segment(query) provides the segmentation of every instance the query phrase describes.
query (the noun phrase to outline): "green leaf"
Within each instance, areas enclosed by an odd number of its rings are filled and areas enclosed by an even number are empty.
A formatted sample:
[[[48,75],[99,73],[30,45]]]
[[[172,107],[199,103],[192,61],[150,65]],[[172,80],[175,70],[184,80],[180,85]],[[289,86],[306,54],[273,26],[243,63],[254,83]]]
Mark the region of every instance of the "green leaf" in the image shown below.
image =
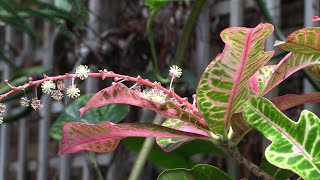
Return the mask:
[[[275,107],[271,102],[264,98],[254,98],[246,102],[244,106],[243,115],[246,122],[252,127],[259,131],[273,143],[266,149],[265,154],[267,160],[272,164],[281,168],[289,169],[300,175],[303,179],[314,180],[319,179],[320,175],[320,167],[317,160],[320,156],[320,119],[312,113],[306,110],[302,112],[298,122],[294,122],[288,118]]]
[[[182,131],[195,133],[205,135],[203,136],[207,136],[207,133],[192,125],[182,121],[178,119],[167,119],[166,121],[162,123],[162,126],[167,127],[178,130]],[[169,138],[157,137],[156,140],[157,143],[160,148],[167,152],[173,151],[174,150],[180,146],[193,140],[195,139],[190,138]]]
[[[151,9],[158,10],[162,9],[169,1],[170,0],[146,0],[145,3],[145,5],[151,8]]]
[[[279,168],[271,164],[265,159],[263,159],[261,165],[260,163],[260,168],[264,170],[264,171],[270,175],[276,180],[283,180],[288,179],[294,175],[295,174],[291,171]]]
[[[80,97],[73,102],[69,105],[67,107],[65,110],[58,118],[51,128],[50,133],[51,137],[55,139],[56,140],[61,140],[61,136],[62,130],[63,125],[68,122],[83,122],[93,124],[98,124],[107,120],[107,121],[117,123],[121,121],[128,113],[130,108],[130,106],[121,104],[114,104],[108,105],[98,108],[88,110],[87,113],[80,118],[80,114],[79,109],[85,105],[92,96],[93,95],[85,95]]]
[[[197,99],[198,107],[205,120],[208,124],[211,130],[216,133],[223,134],[225,137],[229,128],[231,116],[235,113],[239,111],[243,104],[249,97],[250,89],[248,85],[249,83],[249,79],[270,60],[274,52],[265,52],[263,48],[265,39],[273,32],[273,26],[267,23],[265,24],[261,24],[254,28],[242,28],[234,27],[226,29],[221,32],[221,37],[226,45],[222,54],[218,55],[215,62],[213,62],[209,65],[200,79],[197,91]]]
[[[320,28],[318,27],[313,27],[309,28],[306,28],[298,30],[290,34],[287,38],[285,42],[280,41],[276,41],[275,46],[277,46],[286,51],[297,53],[312,54],[316,53],[319,54],[320,52],[320,45],[319,40]]]
[[[187,169],[181,168],[169,170],[163,172],[159,175],[158,180],[211,180],[215,179],[220,180],[232,180],[232,178],[222,171],[216,167],[210,165],[204,164],[198,164],[191,169]]]

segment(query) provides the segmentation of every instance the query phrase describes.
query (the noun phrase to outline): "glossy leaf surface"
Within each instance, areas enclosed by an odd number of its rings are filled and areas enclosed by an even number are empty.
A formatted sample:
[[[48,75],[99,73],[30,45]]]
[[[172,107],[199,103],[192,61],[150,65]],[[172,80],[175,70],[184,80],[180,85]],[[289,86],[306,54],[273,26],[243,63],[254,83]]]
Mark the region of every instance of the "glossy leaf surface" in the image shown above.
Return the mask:
[[[131,137],[167,137],[208,139],[208,137],[199,134],[191,133],[180,131],[165,127],[153,124],[142,124],[138,123],[124,124],[114,124],[110,122],[106,122],[99,124],[89,124],[77,122],[69,122],[63,126],[62,142],[61,143],[59,154],[65,154],[74,153],[79,151],[86,150],[92,151],[100,153],[104,153],[112,151],[118,146],[119,142],[122,138]]]
[[[109,104],[127,104],[147,108],[156,112],[160,115],[166,118],[172,118],[179,119],[183,121],[194,125],[200,128],[207,129],[206,122],[200,117],[184,110],[180,106],[176,105],[173,101],[169,100],[165,102],[158,102],[144,97],[141,92],[136,91],[131,89],[120,83],[116,83],[118,84],[113,85],[98,92],[90,99],[85,107],[80,109],[80,115],[82,115],[88,110],[92,108],[99,107]]]
[[[111,122],[116,123],[120,122],[128,113],[130,109],[130,105],[120,104],[112,104],[97,108],[88,110],[88,112],[81,117],[80,118],[80,114],[79,109],[85,105],[92,96],[93,95],[85,95],[78,98],[66,107],[64,111],[58,118],[53,125],[50,130],[50,136],[56,140],[61,140],[62,130],[63,125],[68,122],[80,122],[92,124],[98,124],[103,122],[107,120],[107,121]]]
[[[242,28],[234,27],[226,29],[221,32],[221,37],[225,44],[226,44],[222,54],[217,57],[215,62],[213,62],[209,65],[200,79],[197,91],[197,101],[199,109],[204,118],[207,122],[212,131],[223,135],[230,123],[230,119],[233,114],[239,111],[243,103],[248,99],[250,91],[248,85],[250,77],[252,76],[269,61],[273,54],[273,52],[265,52],[263,49],[265,40],[273,31],[273,26],[267,23],[265,24],[261,24],[254,28]]]
[[[182,138],[169,138],[157,137],[156,140],[157,143],[160,148],[167,152],[173,151],[174,150],[180,146],[194,139],[192,138],[186,138],[188,139]],[[162,123],[162,126],[168,127],[174,129],[183,131],[188,132],[194,133],[201,134],[204,136],[208,136],[207,133],[191,125],[177,119],[167,119],[166,121]]]
[[[265,152],[265,156],[270,163],[281,168],[289,169],[300,175],[302,178],[310,180],[317,180],[320,176],[320,164],[317,159],[320,157],[320,119],[312,113],[306,110],[302,112],[298,122],[294,122],[288,118],[282,113],[269,101],[263,98],[252,98],[244,106],[243,116],[246,122],[251,126],[259,131],[273,143],[269,146],[268,146]]]
[[[271,164],[265,159],[263,159],[261,165],[260,163],[260,168],[270,175],[276,180],[283,180],[288,179],[294,175],[294,173],[293,172],[288,170],[282,169]]]
[[[231,180],[233,179],[218,168],[210,165],[204,164],[199,164],[190,169],[186,169],[182,168],[167,170],[163,172],[159,175],[158,180],[211,180],[215,179],[220,180]]]

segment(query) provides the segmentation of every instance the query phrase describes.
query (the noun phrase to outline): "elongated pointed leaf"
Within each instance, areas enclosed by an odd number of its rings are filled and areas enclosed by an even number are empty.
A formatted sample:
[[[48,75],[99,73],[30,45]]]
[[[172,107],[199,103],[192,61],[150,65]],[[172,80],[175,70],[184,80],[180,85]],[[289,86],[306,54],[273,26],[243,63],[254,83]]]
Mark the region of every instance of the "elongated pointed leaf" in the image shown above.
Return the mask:
[[[320,164],[318,164],[316,159],[320,157],[320,119],[312,113],[306,110],[302,112],[298,122],[294,122],[288,118],[269,101],[263,98],[252,98],[244,106],[243,116],[246,122],[251,126],[259,131],[273,143],[266,149],[265,154],[266,157],[269,162],[281,168],[289,169],[295,172],[305,179],[312,180],[320,179]]]
[[[173,151],[174,150],[184,144],[193,140],[195,139],[191,138],[169,138],[157,137],[156,140],[157,143],[160,148],[167,152]],[[177,119],[167,119],[166,121],[162,123],[162,126],[174,129],[179,130],[186,132],[196,133],[197,134],[201,134],[204,136],[208,136],[207,133],[189,124]]]
[[[87,150],[96,152],[100,153],[104,153],[112,151],[118,146],[119,142],[122,138],[131,137],[167,137],[208,139],[208,137],[199,134],[180,131],[165,127],[153,124],[140,124],[136,123],[128,124],[114,124],[110,122],[106,122],[99,124],[89,124],[77,122],[70,122],[65,124],[63,128],[62,140],[59,152],[59,154],[66,154],[78,152],[83,150]]]
[[[92,108],[103,106],[109,104],[128,104],[141,107],[147,108],[152,110],[156,112],[162,116],[166,118],[172,118],[179,119],[183,121],[194,125],[200,128],[204,129],[208,129],[205,121],[200,117],[182,109],[180,106],[176,105],[173,101],[169,100],[165,102],[160,102],[154,101],[150,99],[145,98],[140,92],[130,89],[121,83],[116,84],[102,90],[97,93],[90,99],[85,107],[80,109],[80,114],[81,116],[88,110]]]
[[[280,41],[276,41],[275,46],[277,46],[284,50],[291,52],[298,53],[305,53],[312,54],[316,53],[319,54],[320,52],[320,45],[319,41],[320,29],[319,27],[313,27],[309,28],[306,28],[298,30],[290,34],[287,38],[285,42]]]
[[[320,63],[320,54],[307,54],[289,53],[289,54],[285,56],[277,66],[267,82],[265,89],[263,94],[265,94],[279,84],[288,77],[299,70],[312,65],[319,65]]]
[[[241,106],[248,98],[250,93],[248,84],[249,82],[249,78],[252,76],[269,61],[273,54],[273,52],[265,52],[263,49],[265,39],[273,32],[273,26],[267,23],[265,24],[261,24],[254,28],[229,28],[221,32],[221,38],[226,44],[222,54],[217,58],[216,62],[210,64],[202,76],[199,83],[197,91],[197,100],[199,109],[204,118],[207,122],[212,131],[222,134],[226,131],[230,124],[230,119],[233,114],[240,110]]]
[[[199,164],[190,169],[186,169],[182,168],[167,170],[163,172],[159,175],[158,180],[215,180],[213,179],[222,180],[232,180],[232,178],[218,168],[210,165],[204,164]]]

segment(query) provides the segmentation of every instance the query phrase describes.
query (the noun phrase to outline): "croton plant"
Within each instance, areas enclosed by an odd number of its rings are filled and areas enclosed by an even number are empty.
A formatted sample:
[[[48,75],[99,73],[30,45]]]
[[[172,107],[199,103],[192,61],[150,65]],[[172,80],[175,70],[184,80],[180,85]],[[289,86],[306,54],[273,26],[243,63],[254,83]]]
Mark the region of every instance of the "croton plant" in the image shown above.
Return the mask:
[[[276,42],[276,46],[289,52],[277,65],[266,65],[273,56],[275,52],[263,50],[266,38],[274,31],[273,25],[263,22],[254,28],[234,27],[228,28],[221,32],[221,37],[225,45],[223,52],[216,57],[208,66],[199,81],[196,94],[192,105],[188,100],[177,95],[171,85],[169,89],[164,88],[160,83],[152,82],[139,76],[135,77],[117,74],[111,71],[103,70],[92,74],[86,66],[79,67],[76,73],[57,76],[48,77],[19,86],[14,87],[8,92],[0,96],[1,99],[17,91],[25,89],[30,86],[42,85],[42,90],[56,99],[61,99],[63,86],[59,80],[68,78],[72,79],[72,84],[67,90],[67,95],[74,98],[79,96],[80,91],[73,82],[77,78],[84,79],[88,77],[114,78],[112,85],[94,94],[80,111],[80,116],[85,115],[88,110],[111,104],[126,104],[150,109],[166,119],[161,125],[146,123],[125,123],[115,124],[105,119],[105,122],[98,124],[89,124],[81,122],[70,122],[63,125],[59,155],[74,153],[85,150],[100,153],[106,153],[116,149],[121,139],[129,137],[156,137],[156,141],[159,147],[167,152],[172,151],[184,144],[196,139],[207,140],[224,149],[254,174],[266,179],[272,179],[276,177],[264,172],[254,164],[243,157],[237,149],[237,145],[252,128],[256,129],[272,142],[265,150],[265,156],[268,161],[280,169],[290,170],[304,179],[315,180],[320,178],[320,120],[316,115],[307,110],[303,110],[297,123],[289,118],[281,112],[297,105],[320,102],[320,92],[300,95],[290,94],[269,100],[263,97],[271,90],[291,75],[301,69],[307,68],[315,77],[319,77],[320,51],[320,27],[301,29],[290,34],[285,42]],[[220,179],[231,179],[227,174],[212,165],[196,165],[192,170],[178,169],[164,171],[158,179],[169,179],[173,176],[197,179],[203,179],[213,177],[220,177]],[[169,70],[173,80],[181,75],[181,68],[174,66]],[[31,104],[36,109],[41,108],[41,101],[34,98]],[[135,83],[132,87],[125,86],[124,81]],[[24,97],[23,104],[28,105],[28,100]]]

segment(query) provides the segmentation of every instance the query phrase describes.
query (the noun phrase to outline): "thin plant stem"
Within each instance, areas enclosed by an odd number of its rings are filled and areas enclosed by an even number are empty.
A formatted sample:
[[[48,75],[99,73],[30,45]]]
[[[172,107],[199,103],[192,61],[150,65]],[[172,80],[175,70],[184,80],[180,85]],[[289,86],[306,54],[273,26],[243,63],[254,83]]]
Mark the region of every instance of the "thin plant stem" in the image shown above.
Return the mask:
[[[159,10],[160,9],[153,9],[151,12],[149,19],[148,19],[146,28],[147,32],[147,36],[150,47],[151,53],[152,59],[151,57],[152,63],[152,68],[157,80],[161,82],[161,83],[165,83],[165,84],[170,82],[168,78],[163,78],[160,73],[160,71],[158,67],[158,61],[155,44],[152,33],[152,25],[157,14]]]
[[[174,57],[173,63],[180,67],[182,67],[183,62],[185,58],[186,51],[190,40],[192,31],[193,31],[200,13],[205,0],[196,0],[198,1],[194,1],[193,4],[191,12],[186,23],[183,28],[181,36],[180,36],[177,48],[177,50]]]
[[[155,138],[151,137],[147,137],[145,140],[141,150],[133,167],[129,177],[128,180],[138,180],[144,166],[146,162],[150,152],[155,142]],[[155,124],[160,124],[163,122],[164,118],[157,114],[154,119],[153,122]]]
[[[95,152],[91,152],[90,150],[89,154],[89,158],[90,162],[94,169],[97,175],[97,179],[100,180],[104,180],[104,179],[98,164],[97,161]]]

